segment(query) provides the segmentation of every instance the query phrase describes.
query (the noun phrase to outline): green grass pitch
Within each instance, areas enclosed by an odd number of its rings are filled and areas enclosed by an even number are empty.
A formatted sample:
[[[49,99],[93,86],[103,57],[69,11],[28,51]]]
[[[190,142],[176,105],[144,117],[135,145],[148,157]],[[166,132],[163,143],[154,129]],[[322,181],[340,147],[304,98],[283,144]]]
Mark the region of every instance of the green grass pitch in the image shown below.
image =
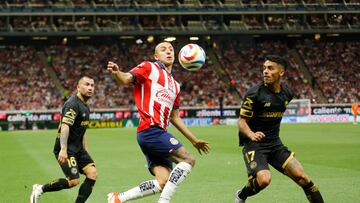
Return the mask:
[[[326,203],[332,202],[351,203],[360,201],[360,125],[346,124],[282,124],[281,135],[283,141],[292,151],[296,152],[296,156],[304,166],[305,170],[319,187]],[[241,152],[238,146],[237,130],[235,126],[212,126],[208,127],[192,127],[191,129],[197,136],[210,142],[212,150],[210,154],[200,156],[190,143],[174,129],[170,129],[182,142],[189,151],[197,157],[197,163],[192,172],[179,188],[173,199],[173,203],[229,203],[234,202],[234,192],[246,183],[247,177]],[[23,203],[28,201],[32,184],[37,183],[46,183],[63,175],[52,153],[56,130],[46,130],[42,131],[26,131],[0,132],[0,203]],[[91,155],[96,162],[99,175],[92,194],[87,202],[92,203],[106,202],[106,193],[113,191],[123,191],[135,186],[142,181],[152,179],[145,166],[145,160],[136,142],[135,129],[91,129],[87,131]],[[296,203],[307,202],[302,189],[286,177],[271,168],[272,174],[272,181],[269,187],[257,195],[248,199],[248,203],[260,202],[269,203]],[[72,189],[42,195],[41,203],[65,203],[74,202],[79,186]],[[159,195],[155,195],[134,201],[139,203],[156,202]]]

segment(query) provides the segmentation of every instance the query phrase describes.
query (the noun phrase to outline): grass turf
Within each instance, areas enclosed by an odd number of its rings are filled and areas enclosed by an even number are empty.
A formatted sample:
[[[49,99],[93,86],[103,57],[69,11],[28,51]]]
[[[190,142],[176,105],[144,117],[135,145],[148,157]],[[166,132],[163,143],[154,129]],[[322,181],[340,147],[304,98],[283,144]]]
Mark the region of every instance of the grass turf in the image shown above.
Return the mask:
[[[283,124],[281,130],[281,137],[283,141],[296,155],[304,167],[306,172],[318,186],[326,202],[356,202],[360,196],[360,126],[349,123],[342,124]],[[229,203],[234,201],[234,193],[246,183],[247,177],[240,149],[238,145],[237,131],[235,126],[211,126],[207,127],[191,127],[192,132],[202,139],[209,141],[212,149],[211,154],[200,156],[190,143],[174,129],[170,130],[197,159],[196,167],[179,188],[173,199],[174,203]],[[63,177],[62,171],[58,165],[52,152],[56,131],[52,130],[42,131],[26,131],[0,132],[0,175],[0,203],[7,203],[27,202],[33,183],[46,183],[54,179]],[[106,193],[113,191],[123,191],[133,187],[145,180],[153,179],[145,167],[145,160],[136,142],[135,129],[89,129],[87,133],[89,142],[90,152],[97,165],[99,176],[92,194],[87,202],[92,203],[106,202]],[[257,195],[248,199],[248,203],[256,202],[273,203],[299,203],[307,201],[302,189],[286,177],[271,168],[272,174],[272,181],[270,186]],[[79,186],[72,189],[44,194],[41,198],[41,203],[63,203],[74,202]],[[159,195],[156,195],[133,201],[138,203],[155,202]]]

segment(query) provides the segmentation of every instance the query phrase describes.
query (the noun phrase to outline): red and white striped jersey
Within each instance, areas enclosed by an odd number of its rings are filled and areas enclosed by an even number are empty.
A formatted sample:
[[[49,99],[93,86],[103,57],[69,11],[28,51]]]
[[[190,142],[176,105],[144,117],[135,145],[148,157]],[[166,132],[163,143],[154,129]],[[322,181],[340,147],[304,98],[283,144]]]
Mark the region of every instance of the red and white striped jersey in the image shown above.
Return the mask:
[[[140,115],[140,122],[137,131],[139,132],[147,129],[153,126],[158,126],[166,130],[167,126],[168,126],[170,114],[173,108],[179,108],[180,104],[180,84],[175,80],[171,74],[164,69],[162,64],[158,62],[150,62],[146,61],[129,71],[134,77],[134,85],[133,89],[134,99]]]

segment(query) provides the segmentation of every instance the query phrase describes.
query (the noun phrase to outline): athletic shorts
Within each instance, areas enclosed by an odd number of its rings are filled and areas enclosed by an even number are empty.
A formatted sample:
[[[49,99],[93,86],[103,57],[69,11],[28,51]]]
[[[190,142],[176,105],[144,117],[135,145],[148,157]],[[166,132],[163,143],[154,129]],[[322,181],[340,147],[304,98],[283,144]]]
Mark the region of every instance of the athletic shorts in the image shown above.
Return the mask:
[[[95,166],[94,162],[90,155],[89,155],[87,151],[81,151],[75,154],[68,154],[68,160],[64,164],[60,164],[61,167],[63,172],[68,180],[78,179],[80,177],[79,173],[84,174],[84,170],[89,167],[91,166]],[[56,160],[58,157],[58,153],[55,154]]]
[[[160,166],[158,165],[164,166],[172,170],[172,162],[170,158],[171,153],[183,146],[174,136],[167,131],[159,127],[154,126],[146,130],[137,133],[137,140],[140,147],[147,160],[147,166],[152,174],[150,169],[155,166]]]
[[[248,176],[256,177],[256,173],[261,170],[269,170],[269,164],[277,170],[283,174],[288,161],[290,161],[294,155],[294,153],[288,150],[289,149],[280,142],[275,143],[277,144],[264,145],[259,143],[249,143],[242,148],[243,156],[247,170]]]

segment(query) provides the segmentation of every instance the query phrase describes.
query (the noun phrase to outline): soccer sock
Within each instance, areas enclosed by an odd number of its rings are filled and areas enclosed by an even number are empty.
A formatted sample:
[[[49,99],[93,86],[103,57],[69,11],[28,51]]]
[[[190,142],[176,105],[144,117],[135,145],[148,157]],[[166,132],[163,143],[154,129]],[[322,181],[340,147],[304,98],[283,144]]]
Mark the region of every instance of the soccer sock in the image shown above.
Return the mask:
[[[190,172],[192,168],[192,167],[189,163],[183,162],[181,162],[177,164],[170,174],[170,176],[160,196],[159,201],[160,203],[163,202],[170,202],[171,198],[174,194],[175,193],[177,188]]]
[[[69,184],[67,179],[63,178],[61,178],[56,180],[55,180],[50,183],[43,185],[42,189],[44,193],[47,192],[59,191],[60,190],[70,188]]]
[[[92,179],[86,178],[81,186],[80,186],[77,198],[75,203],[84,203],[90,195],[92,192],[93,187],[96,181]]]
[[[252,178],[252,180],[251,178],[246,186],[244,186],[244,187],[238,195],[238,197],[242,199],[242,200],[246,200],[248,198],[246,197],[252,196],[256,194],[262,190],[263,188],[260,187],[258,183],[256,178]]]
[[[311,180],[308,184],[302,187],[308,199],[311,203],[322,203],[324,202],[320,192],[317,187]]]
[[[125,192],[119,194],[119,200],[120,198],[121,202],[125,202],[129,200],[133,200],[136,199],[150,195],[158,193],[162,190],[161,189],[157,180],[148,180],[150,181],[146,181],[131,189]]]

